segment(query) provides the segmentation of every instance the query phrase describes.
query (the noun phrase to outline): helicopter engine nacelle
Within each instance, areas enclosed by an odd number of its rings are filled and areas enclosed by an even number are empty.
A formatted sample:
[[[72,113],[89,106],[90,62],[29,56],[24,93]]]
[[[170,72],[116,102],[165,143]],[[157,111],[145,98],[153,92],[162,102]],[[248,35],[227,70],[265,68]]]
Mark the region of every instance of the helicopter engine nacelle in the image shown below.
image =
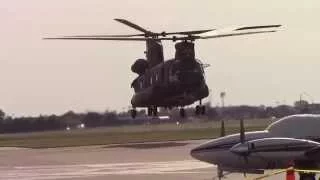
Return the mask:
[[[194,43],[190,42],[186,42],[185,41],[177,43],[175,45],[176,50],[175,57],[175,59],[177,59],[183,61],[190,61],[195,60],[195,54],[194,47]]]
[[[143,59],[137,59],[133,65],[131,67],[132,72],[136,73],[140,75],[144,74],[147,68],[148,68],[148,64],[147,60]]]

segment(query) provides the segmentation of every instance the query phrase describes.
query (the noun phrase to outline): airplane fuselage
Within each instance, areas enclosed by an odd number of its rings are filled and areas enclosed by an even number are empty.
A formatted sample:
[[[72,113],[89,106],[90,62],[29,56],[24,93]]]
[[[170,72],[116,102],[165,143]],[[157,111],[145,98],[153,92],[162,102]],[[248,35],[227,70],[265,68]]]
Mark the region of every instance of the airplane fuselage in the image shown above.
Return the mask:
[[[191,155],[195,158],[202,161],[218,165],[226,170],[239,171],[241,172],[252,169],[270,169],[287,168],[290,164],[294,164],[303,166],[306,164],[312,164],[313,168],[320,167],[320,149],[319,147],[320,133],[319,129],[320,125],[320,115],[296,115],[282,119],[272,124],[264,131],[249,132],[245,133],[246,143],[240,143],[240,134],[235,134],[215,139],[205,143],[191,150]]]

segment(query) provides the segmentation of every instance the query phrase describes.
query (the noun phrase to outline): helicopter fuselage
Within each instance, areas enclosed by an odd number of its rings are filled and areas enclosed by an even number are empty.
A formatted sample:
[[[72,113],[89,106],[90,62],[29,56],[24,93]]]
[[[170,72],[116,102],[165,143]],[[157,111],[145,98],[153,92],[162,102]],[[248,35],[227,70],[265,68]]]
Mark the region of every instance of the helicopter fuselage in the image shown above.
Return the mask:
[[[182,59],[183,60],[175,59],[171,59],[158,64],[155,66],[146,69],[143,74],[139,75],[132,83],[135,93],[131,99],[131,103],[133,107],[173,107],[184,106],[189,105],[208,96],[209,92],[208,87],[205,82],[204,73],[203,68],[201,63],[195,59],[190,60]]]

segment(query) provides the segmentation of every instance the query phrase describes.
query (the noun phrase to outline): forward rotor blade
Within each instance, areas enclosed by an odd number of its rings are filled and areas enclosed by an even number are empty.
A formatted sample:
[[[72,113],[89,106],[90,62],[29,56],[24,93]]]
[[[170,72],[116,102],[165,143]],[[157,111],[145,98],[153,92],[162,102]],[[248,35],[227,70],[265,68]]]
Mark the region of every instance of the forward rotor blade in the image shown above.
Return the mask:
[[[188,31],[174,32],[170,32],[154,33],[154,35],[160,36],[160,35],[164,36],[169,35],[173,35],[177,34],[182,35],[186,35],[199,34],[209,32],[215,30],[213,29],[207,29],[209,30],[204,30]],[[118,35],[80,35],[68,36],[64,36],[62,37],[79,38],[96,37],[133,37],[146,36],[146,34],[142,34],[142,33],[140,34],[136,34]]]
[[[94,37],[121,37],[119,38],[124,37],[134,37],[141,36],[145,36],[145,34],[128,34],[126,35],[80,35],[68,36],[64,36],[62,37],[75,38],[79,38]]]
[[[115,20],[130,27],[142,32],[144,32],[146,34],[151,34],[153,33],[149,31],[129,21],[124,19],[113,19]]]
[[[241,143],[245,143],[245,131],[243,119],[241,117],[240,122],[240,141]]]
[[[103,37],[101,38],[108,37],[133,37],[146,36],[146,34],[132,34],[114,35],[106,35],[100,34],[98,35],[83,35],[65,36],[62,37],[66,38],[89,38],[93,37],[98,38]],[[162,35],[162,36],[178,34],[183,35],[199,34],[204,33],[215,30],[213,29],[207,29],[207,30],[189,31],[174,32],[170,32],[154,33],[154,34],[159,36]]]
[[[73,37],[59,37],[55,38],[44,38],[42,39],[49,40],[109,40],[113,41],[111,40],[120,41],[145,41],[149,39],[147,38],[107,38],[91,37],[85,37],[81,38]]]
[[[244,30],[260,29],[267,28],[276,28],[282,26],[280,25],[263,25],[261,26],[248,26],[242,27],[235,29],[235,31]]]
[[[195,39],[206,39],[217,38],[228,37],[235,36],[248,35],[253,34],[268,33],[276,32],[275,30],[272,30],[268,31],[258,31],[250,32],[236,33],[232,33],[220,34],[205,36],[195,36]]]

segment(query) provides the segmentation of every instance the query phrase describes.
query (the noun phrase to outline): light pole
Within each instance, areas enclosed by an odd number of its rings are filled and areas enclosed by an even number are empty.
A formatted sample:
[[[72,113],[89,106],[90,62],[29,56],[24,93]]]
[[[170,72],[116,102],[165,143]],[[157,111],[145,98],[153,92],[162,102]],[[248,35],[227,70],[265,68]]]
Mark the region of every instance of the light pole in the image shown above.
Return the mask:
[[[224,100],[225,96],[226,96],[226,92],[221,92],[220,95],[222,108],[224,108],[224,102],[225,104]]]
[[[221,105],[221,112],[222,118],[224,115],[224,110],[225,100],[224,100],[226,95],[226,91],[225,93],[224,91],[220,93]]]

